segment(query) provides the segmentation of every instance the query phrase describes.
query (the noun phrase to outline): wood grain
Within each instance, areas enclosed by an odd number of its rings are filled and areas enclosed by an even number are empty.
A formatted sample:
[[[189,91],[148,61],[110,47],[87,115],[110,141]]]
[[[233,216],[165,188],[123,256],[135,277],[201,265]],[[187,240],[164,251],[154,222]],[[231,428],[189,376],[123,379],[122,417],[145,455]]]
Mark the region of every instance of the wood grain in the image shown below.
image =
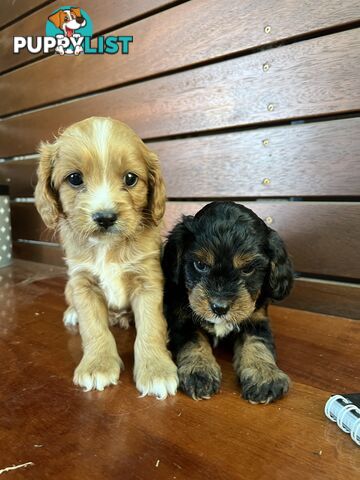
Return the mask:
[[[271,319],[275,310],[278,327],[275,332],[277,341],[279,358],[286,358],[291,370],[300,381],[306,383],[309,376],[313,378],[312,385],[322,389],[327,388],[331,377],[331,392],[347,392],[349,387],[346,387],[346,379],[350,379],[354,365],[358,364],[360,357],[355,357],[354,353],[358,349],[354,345],[354,336],[360,327],[360,323],[356,321],[334,322],[334,317],[311,312],[304,312],[301,316],[301,324],[294,328],[294,315],[298,311],[287,308],[270,306],[270,317]],[[340,354],[341,371],[337,372],[335,353],[337,349],[343,352],[347,351],[344,357]],[[300,359],[307,357],[307,367],[302,370]],[[356,373],[353,384],[359,386],[360,378]],[[320,377],[325,374],[325,380]]]
[[[13,202],[11,205],[11,215],[12,237],[14,241],[21,240],[32,240],[46,242],[58,242],[58,237],[53,233],[55,232],[49,230],[42,221],[35,207],[34,203],[23,202]]]
[[[358,364],[360,339],[360,324],[350,320],[279,308],[272,309],[271,318],[277,342],[279,365],[292,377],[293,385],[289,395],[279,402],[266,406],[253,406],[241,399],[240,392],[231,364],[231,352],[219,347],[215,353],[223,372],[222,391],[209,401],[196,402],[181,393],[162,402],[149,398],[139,398],[132,379],[134,330],[113,330],[126,369],[119,384],[104,391],[86,393],[74,387],[71,380],[73,371],[81,356],[80,337],[66,331],[62,326],[64,275],[55,270],[47,271],[36,264],[22,262],[2,271],[1,291],[6,290],[7,301],[5,307],[6,322],[0,332],[0,358],[6,367],[0,370],[0,392],[4,406],[0,421],[0,433],[7,447],[0,450],[0,467],[32,461],[33,465],[24,470],[10,472],[13,479],[70,479],[108,480],[116,478],[136,479],[221,480],[273,478],[301,480],[308,478],[346,480],[356,478],[360,467],[360,461],[355,444],[323,415],[323,407],[331,392],[359,390]]]
[[[51,138],[60,128],[91,115],[111,116],[123,120],[136,130],[139,135],[146,139],[170,135],[283,120],[287,119],[353,111],[360,108],[360,79],[357,66],[360,55],[360,28],[306,41],[215,64],[125,87],[97,95],[22,115],[8,118],[0,122],[0,156],[9,156],[34,152],[40,139]],[[30,88],[23,83],[18,91],[6,75],[3,81],[3,111],[25,98],[29,98]],[[262,66],[268,60],[272,66],[268,72],[262,71]],[[36,90],[47,92],[51,90],[37,86]],[[273,106],[272,112],[268,110],[269,105]]]
[[[149,147],[159,155],[166,183],[168,197],[173,199],[188,198],[244,197],[315,196],[341,196],[360,195],[360,118],[260,129],[242,132],[148,143]],[[0,183],[9,183],[11,197],[32,197],[36,180],[36,159],[33,160],[11,161],[0,163]]]
[[[222,197],[334,196],[360,195],[360,118],[281,127],[259,129],[241,132],[158,142],[149,142],[150,148],[157,152],[160,158],[167,188],[167,193],[169,198]]]
[[[331,282],[324,280],[317,280],[309,278],[298,278],[295,282],[294,288],[290,296],[280,304],[288,307],[315,312],[341,316],[345,316],[349,318],[360,320],[360,285],[354,284],[346,284],[338,282]]]
[[[358,248],[358,240],[360,233],[360,225],[358,221],[360,213],[360,204],[354,203],[280,202],[248,202],[242,203],[252,209],[272,227],[279,232],[286,242],[289,252],[294,260],[295,268],[298,272],[319,275],[328,275],[351,278],[360,278],[360,252]],[[33,204],[25,203],[11,203],[12,218],[13,240],[22,239],[49,241],[56,241],[56,237],[46,229],[37,213]],[[205,204],[201,202],[168,202],[164,222],[164,234],[171,229],[183,214],[194,214]]]
[[[83,9],[89,15],[93,22],[94,34],[111,28],[118,24],[133,21],[141,15],[152,12],[154,9],[171,5],[175,1],[165,0],[143,0],[135,2],[131,0],[104,0],[100,2],[95,2],[92,0],[81,0],[76,3],[76,6]],[[13,52],[13,36],[37,36],[44,35],[46,20],[51,13],[59,8],[64,6],[64,2],[60,1],[54,1],[40,10],[24,18],[0,32],[0,72],[19,66],[31,59],[42,56],[39,54],[32,54],[24,50],[15,55]]]
[[[63,253],[62,249],[57,245],[48,245],[33,243],[25,243],[17,241],[13,241],[13,254],[14,258],[19,259],[27,260],[38,263],[40,268],[41,264],[47,264],[51,265],[64,266]]]
[[[296,271],[312,274],[319,274],[353,278],[360,278],[360,253],[358,247],[358,237],[360,233],[360,225],[358,221],[360,213],[360,203],[346,203],[288,202],[284,201],[274,202],[258,202],[240,202],[256,213],[272,228],[279,232],[286,243],[290,254],[293,259]],[[166,211],[165,220],[166,230],[170,229],[181,217],[183,213],[193,215],[203,206],[204,202],[170,202]]]
[[[305,278],[301,277],[295,279],[294,287],[290,295],[279,304],[282,306],[324,314],[336,316],[345,316],[352,319],[360,320],[360,286],[355,284],[322,280],[317,280],[313,278]],[[33,243],[24,243],[15,241],[13,245],[13,253],[15,258],[37,262],[40,270],[43,264],[47,264],[61,266],[65,266],[63,258],[64,254],[61,248],[55,245],[48,245]]]
[[[49,0],[1,0],[0,19],[0,28],[7,24],[15,20],[19,17],[36,8],[38,8],[45,4],[49,2]]]
[[[340,3],[336,0],[300,3],[295,0],[284,2],[259,0],[254,10],[252,0],[237,2],[229,0],[193,0],[157,15],[111,33],[115,35],[133,35],[135,40],[131,47],[131,54],[125,57],[120,55],[87,55],[76,58],[53,57],[10,75],[9,79],[16,89],[20,89],[25,76],[39,86],[48,81],[52,88],[33,92],[31,98],[21,99],[13,107],[21,110],[30,106],[53,102],[60,99],[85,93],[162,72],[238,52],[242,52],[255,47],[340,25],[344,26],[360,19],[360,0],[346,0]],[[102,3],[84,0],[77,5],[86,10],[93,20],[95,31],[103,30],[153,8],[169,2],[150,0],[139,2],[107,0]],[[46,7],[32,16],[6,29],[0,37],[0,71],[20,64],[32,56],[26,53],[12,54],[12,36],[17,35],[42,35],[46,17],[62,2],[57,2],[52,6]],[[70,90],[68,82],[61,81],[65,62],[77,81],[72,81]],[[268,33],[263,30],[268,24],[272,30]]]
[[[29,159],[27,160],[9,161],[0,163],[0,184],[8,184],[10,196],[11,198],[20,197],[32,197],[34,194],[34,190],[37,180],[36,172],[37,164],[37,159]]]

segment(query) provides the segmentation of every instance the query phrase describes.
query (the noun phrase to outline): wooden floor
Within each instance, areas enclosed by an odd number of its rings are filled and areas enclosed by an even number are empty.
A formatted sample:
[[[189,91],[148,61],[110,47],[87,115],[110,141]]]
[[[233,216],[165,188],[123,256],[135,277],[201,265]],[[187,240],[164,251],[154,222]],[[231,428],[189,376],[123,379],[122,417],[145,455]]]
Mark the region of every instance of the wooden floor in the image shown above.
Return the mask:
[[[223,371],[222,392],[208,401],[196,402],[180,393],[164,401],[139,397],[132,380],[133,349],[134,331],[114,329],[120,352],[126,366],[119,385],[100,392],[84,393],[72,384],[72,373],[81,356],[79,335],[70,334],[62,325],[64,276],[58,268],[18,261],[12,267],[0,270],[0,339],[0,393],[1,405],[0,428],[0,469],[32,462],[28,466],[3,472],[4,479],[125,479],[278,479],[360,479],[360,452],[350,438],[323,416],[324,403],[332,392],[360,392],[360,322],[276,307],[271,308],[271,316],[277,343],[279,364],[293,379],[293,387],[286,398],[272,405],[250,405],[242,399],[231,365],[231,355],[223,351],[218,352]]]

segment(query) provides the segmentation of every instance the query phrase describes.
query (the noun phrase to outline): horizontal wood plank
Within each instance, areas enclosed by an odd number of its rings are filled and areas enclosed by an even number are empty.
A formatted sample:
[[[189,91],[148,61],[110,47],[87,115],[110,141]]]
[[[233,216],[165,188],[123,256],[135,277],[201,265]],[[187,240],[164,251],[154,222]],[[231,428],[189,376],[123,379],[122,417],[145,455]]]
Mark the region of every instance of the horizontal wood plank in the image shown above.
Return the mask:
[[[125,57],[120,55],[84,55],[78,58],[64,58],[57,55],[10,74],[4,81],[9,83],[17,92],[16,98],[3,105],[3,114],[32,107],[108,87],[162,72],[256,47],[276,41],[294,37],[338,25],[345,25],[360,19],[360,0],[344,0],[341,4],[336,0],[323,0],[303,3],[292,0],[285,2],[259,0],[255,10],[251,0],[236,2],[229,0],[195,0],[111,33],[115,35],[133,35],[135,40],[131,47],[131,54]],[[95,31],[100,31],[110,26],[132,18],[138,14],[167,2],[159,0],[149,0],[145,2],[115,2],[111,0],[97,2],[83,0],[79,5],[87,11],[93,20]],[[36,13],[36,17],[30,17],[6,29],[0,37],[0,72],[31,58],[29,53],[12,54],[12,39],[14,35],[38,35],[43,32],[45,19],[62,2],[56,2]],[[68,82],[62,82],[65,60],[67,69],[71,70],[73,79],[70,89]],[[35,88],[27,88],[28,96],[24,90],[23,84],[25,77],[27,86],[30,79]],[[267,34],[264,28],[271,25],[271,31]],[[50,84],[52,88],[41,88]]]
[[[207,198],[224,197],[333,196],[343,196],[360,195],[360,117],[342,120],[278,127],[267,128],[241,132],[157,142],[148,142],[148,146],[159,155],[169,198]],[[36,159],[0,162],[0,183],[9,183],[11,197],[32,197],[36,180]]]
[[[34,193],[34,189],[36,185],[37,179],[36,171],[37,165],[37,159],[27,159],[29,160],[8,161],[0,163],[0,184],[9,184],[9,190],[10,198],[21,197],[32,197]]]
[[[360,235],[360,225],[358,221],[360,214],[360,204],[352,203],[280,202],[245,202],[244,204],[255,211],[272,228],[278,231],[285,241],[293,259],[296,271],[316,275],[326,275],[349,278],[360,278],[360,252],[358,246],[358,239]],[[47,241],[56,241],[56,237],[46,229],[35,209],[34,204],[26,203],[12,203],[11,209],[12,215],[13,240],[23,239]],[[166,211],[164,225],[164,233],[170,230],[183,214],[194,214],[205,204],[202,202],[169,202]]]
[[[166,182],[168,197],[173,198],[203,198],[226,197],[329,196],[360,195],[360,118],[252,130],[242,132],[158,142],[147,143],[159,156]]]
[[[110,29],[116,25],[134,20],[141,15],[148,13],[160,7],[170,5],[176,1],[164,0],[143,0],[139,1],[127,0],[123,0],[120,2],[116,0],[104,0],[98,2],[91,0],[81,0],[75,4],[89,15],[93,22],[94,34]],[[44,35],[46,20],[51,13],[59,8],[64,6],[64,2],[59,0],[51,3],[35,13],[24,18],[0,32],[0,72],[22,65],[23,63],[42,55],[40,54],[32,54],[25,50],[21,50],[18,55],[13,53],[13,36],[37,36]],[[354,12],[347,17],[351,19],[356,10],[352,10]],[[45,76],[52,75],[48,71]]]
[[[321,281],[310,278],[297,278],[294,283],[294,287],[290,295],[279,304],[282,306],[337,316],[345,316],[352,319],[360,319],[360,286],[358,285],[337,282]],[[64,266],[64,253],[60,247],[27,243],[14,242],[13,249],[15,258],[53,265]]]
[[[12,237],[13,241],[24,240],[47,242],[53,242],[55,243],[59,241],[57,236],[54,232],[49,230],[42,221],[37,211],[34,203],[24,202],[13,202],[11,205],[11,217]]]
[[[360,225],[358,221],[360,214],[360,204],[352,203],[280,202],[242,202],[246,207],[250,208],[283,237],[293,260],[296,271],[311,274],[317,274],[354,278],[360,278],[360,252],[358,246],[358,240],[360,233]],[[203,206],[204,202],[170,202],[165,217],[166,230],[170,229],[181,217],[183,213],[193,215]],[[346,235],[346,242],[343,236]]]
[[[19,17],[36,8],[40,8],[43,4],[49,3],[49,0],[1,0],[0,17],[0,28],[15,20]]]
[[[135,36],[129,55],[82,55],[78,57],[55,55],[5,75],[1,82],[2,103],[0,113],[4,115],[32,108],[101,89],[194,63],[196,61],[208,59],[210,51],[216,53],[216,45],[212,48],[202,39],[211,28],[199,31],[200,24],[192,27],[186,23],[182,30],[176,23],[177,35],[184,36],[182,31],[191,31],[200,37],[202,50],[206,44],[204,55],[199,58],[193,50],[193,42],[188,42],[189,57],[177,38],[169,47],[166,31],[170,21],[175,24],[178,8],[193,8],[191,2],[138,23],[144,31],[135,32],[133,24],[115,33]],[[268,104],[274,104],[274,114],[295,100],[305,103],[301,97],[315,91],[320,98],[309,98],[307,108],[313,109],[320,99],[330,110],[340,108],[341,104],[348,104],[347,108],[351,109],[351,104],[341,97],[337,89],[346,90],[346,95],[350,97],[358,79],[356,66],[359,61],[360,29],[355,30],[287,46],[230,62],[216,66],[196,72],[201,75],[198,79],[195,71],[187,73],[187,89],[196,86],[196,95],[201,98],[203,88],[201,83],[210,79],[216,88],[212,95],[219,92],[219,88],[228,88],[226,80],[236,88],[238,101],[245,100],[248,89],[253,83],[256,88],[256,104],[262,105],[261,113],[266,110]],[[148,37],[148,32],[154,32],[155,38],[150,38],[151,52],[147,51],[140,39]],[[242,29],[232,23],[227,36],[226,45],[229,43],[229,34]],[[212,22],[227,21],[213,11]],[[71,77],[71,82],[64,82],[64,68]],[[203,24],[202,16],[193,12],[192,17]],[[167,79],[172,96],[174,92],[171,80]],[[159,51],[160,43],[165,41],[164,52]],[[266,63],[271,67],[264,73],[263,67]],[[213,28],[214,34],[217,42],[217,29]],[[220,9],[216,1],[213,8]],[[204,1],[204,8],[208,11],[207,5]],[[258,95],[262,89],[265,95]],[[265,98],[269,88],[269,98]],[[160,22],[153,26],[151,22]],[[239,18],[234,16],[233,22]],[[166,15],[171,17],[166,21]],[[235,49],[238,44],[235,39]],[[222,48],[219,55],[224,53]]]
[[[360,320],[360,285],[335,282],[330,282],[323,280],[317,280],[310,278],[298,278],[295,282],[293,291],[290,296],[283,301],[280,305],[301,310],[306,310],[338,316],[345,316],[349,318]]]
[[[15,241],[13,244],[13,254],[14,258],[53,265],[64,266],[63,253],[62,249],[58,246],[51,246],[19,242]]]
[[[110,116],[123,120],[136,130],[139,135],[146,139],[170,135],[284,120],[356,110],[360,108],[360,79],[357,66],[360,60],[360,29],[355,29],[246,56],[129,86],[44,109],[8,118],[0,122],[0,154],[4,157],[34,152],[40,139],[53,138],[60,128],[91,115]],[[20,98],[22,94],[3,80],[8,95],[2,95],[3,102],[8,103],[10,97]],[[269,60],[272,66],[268,72],[263,72],[262,65]],[[32,89],[27,86],[25,96]]]

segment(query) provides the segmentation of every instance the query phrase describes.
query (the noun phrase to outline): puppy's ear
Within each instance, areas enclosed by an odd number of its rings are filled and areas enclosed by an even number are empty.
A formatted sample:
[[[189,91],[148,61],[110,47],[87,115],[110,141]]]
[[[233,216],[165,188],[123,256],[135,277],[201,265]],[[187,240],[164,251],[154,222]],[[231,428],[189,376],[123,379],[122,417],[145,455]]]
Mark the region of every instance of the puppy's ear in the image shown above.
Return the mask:
[[[270,270],[268,280],[267,293],[272,299],[279,300],[283,299],[289,294],[293,284],[294,273],[292,263],[287,253],[284,243],[278,234],[278,233],[269,228],[270,232],[268,238],[268,248],[270,259]]]
[[[194,218],[191,216],[184,216],[182,222],[177,224],[168,237],[168,239],[165,245],[162,260],[162,266],[166,279],[169,279],[176,284],[180,283],[181,269],[183,262],[183,255],[192,238],[192,234],[190,228]]]
[[[70,11],[75,14],[76,17],[80,17],[82,16],[81,13],[80,8],[71,8]]]
[[[48,17],[48,20],[54,24],[59,29],[62,22],[62,17],[64,14],[65,13],[60,10]]]
[[[166,195],[165,186],[161,172],[160,164],[157,155],[149,150],[146,150],[145,157],[148,169],[148,179],[149,183],[148,200],[147,210],[149,213],[154,224],[158,225],[163,217],[165,211],[166,201]]]
[[[51,183],[51,175],[55,159],[56,151],[56,144],[42,143],[39,148],[40,158],[37,171],[38,181],[35,190],[35,203],[39,213],[47,227],[53,229],[55,228],[59,217],[59,211],[56,193],[53,189]]]

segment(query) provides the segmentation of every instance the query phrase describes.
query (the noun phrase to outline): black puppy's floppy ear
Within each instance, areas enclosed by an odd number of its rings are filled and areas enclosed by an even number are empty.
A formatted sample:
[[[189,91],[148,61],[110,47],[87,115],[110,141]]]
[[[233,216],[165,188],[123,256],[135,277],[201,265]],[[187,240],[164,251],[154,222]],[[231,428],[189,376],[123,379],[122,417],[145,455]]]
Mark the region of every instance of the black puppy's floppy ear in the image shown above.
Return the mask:
[[[192,234],[190,229],[193,221],[193,216],[183,216],[182,222],[178,223],[170,233],[167,241],[165,245],[162,260],[162,266],[166,279],[178,284],[180,280],[182,261],[184,252],[192,237]]]
[[[268,248],[270,259],[270,269],[268,283],[268,295],[275,300],[280,300],[284,298],[289,294],[293,284],[294,273],[292,263],[287,253],[284,243],[278,234],[278,233],[269,228],[270,232],[268,238]]]

